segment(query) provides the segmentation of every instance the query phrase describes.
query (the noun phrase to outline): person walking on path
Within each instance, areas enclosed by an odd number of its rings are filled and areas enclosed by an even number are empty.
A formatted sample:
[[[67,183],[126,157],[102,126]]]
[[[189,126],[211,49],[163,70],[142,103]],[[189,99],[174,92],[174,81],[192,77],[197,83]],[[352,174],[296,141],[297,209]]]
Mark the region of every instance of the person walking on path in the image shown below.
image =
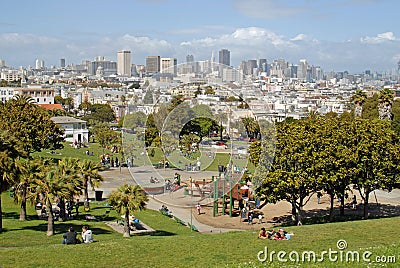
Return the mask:
[[[197,203],[196,208],[198,215],[202,214],[201,213],[201,207],[200,203]]]
[[[352,201],[352,209],[355,210],[357,209],[357,202],[356,195],[354,195]]]

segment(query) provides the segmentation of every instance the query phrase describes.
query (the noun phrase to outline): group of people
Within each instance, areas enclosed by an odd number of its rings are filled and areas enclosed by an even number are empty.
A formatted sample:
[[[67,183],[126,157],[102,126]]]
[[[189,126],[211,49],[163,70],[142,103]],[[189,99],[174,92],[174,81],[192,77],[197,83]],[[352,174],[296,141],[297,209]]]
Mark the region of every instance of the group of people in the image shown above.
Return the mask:
[[[258,238],[261,239],[280,240],[289,240],[293,234],[290,234],[283,229],[282,228],[277,231],[273,230],[267,230],[263,227],[262,227],[258,235]]]
[[[91,243],[95,240],[93,240],[93,235],[92,231],[88,228],[89,227],[85,225],[82,227],[81,238],[82,239],[78,238],[78,235],[72,226],[70,227],[66,233],[64,233],[63,237],[62,244],[74,244],[87,243]]]
[[[171,217],[172,215],[172,211],[167,208],[168,207],[163,204],[160,210],[165,212],[167,215]]]

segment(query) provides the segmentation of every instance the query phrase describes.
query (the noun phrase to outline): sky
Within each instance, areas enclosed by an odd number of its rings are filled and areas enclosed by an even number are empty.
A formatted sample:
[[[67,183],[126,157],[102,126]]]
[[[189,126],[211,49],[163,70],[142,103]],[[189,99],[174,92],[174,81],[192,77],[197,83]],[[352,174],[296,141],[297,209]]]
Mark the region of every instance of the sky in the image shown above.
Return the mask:
[[[296,65],[301,59],[306,59],[309,64],[322,67],[324,71],[348,71],[352,73],[360,73],[366,70],[385,72],[397,69],[397,63],[400,59],[400,19],[398,15],[400,8],[400,1],[396,0],[204,0],[200,1],[184,0],[83,0],[56,1],[52,0],[20,0],[17,5],[12,1],[5,1],[1,4],[2,16],[0,16],[0,59],[5,60],[7,65],[14,67],[34,65],[36,59],[44,60],[47,67],[60,65],[60,58],[66,58],[66,64],[79,64],[84,60],[93,60],[97,56],[103,56],[109,60],[116,61],[118,50],[131,50],[133,64],[145,64],[146,56],[153,55],[178,58],[178,64],[184,62],[187,54],[193,54],[195,61],[209,60],[213,52],[218,62],[218,51],[222,49],[230,50],[232,66],[237,67],[242,60],[266,58],[269,62],[281,58]]]

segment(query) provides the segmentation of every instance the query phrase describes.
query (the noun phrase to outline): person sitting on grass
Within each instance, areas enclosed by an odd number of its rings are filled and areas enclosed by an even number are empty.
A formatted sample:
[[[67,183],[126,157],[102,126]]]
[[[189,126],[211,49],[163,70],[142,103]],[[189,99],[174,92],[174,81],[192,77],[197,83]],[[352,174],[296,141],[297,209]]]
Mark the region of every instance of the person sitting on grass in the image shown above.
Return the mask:
[[[266,239],[268,238],[266,230],[264,227],[262,227],[258,235],[258,238],[261,239]]]
[[[81,234],[83,243],[91,243],[93,242],[93,238],[92,231],[87,227],[89,226],[84,225],[82,228],[82,232]]]
[[[276,232],[274,235],[273,240],[283,240],[284,238],[281,234],[280,232]]]
[[[69,227],[68,232],[66,232],[63,236],[62,244],[68,244],[66,245],[73,244],[80,244],[81,242],[77,237],[77,233],[75,232],[73,226]]]

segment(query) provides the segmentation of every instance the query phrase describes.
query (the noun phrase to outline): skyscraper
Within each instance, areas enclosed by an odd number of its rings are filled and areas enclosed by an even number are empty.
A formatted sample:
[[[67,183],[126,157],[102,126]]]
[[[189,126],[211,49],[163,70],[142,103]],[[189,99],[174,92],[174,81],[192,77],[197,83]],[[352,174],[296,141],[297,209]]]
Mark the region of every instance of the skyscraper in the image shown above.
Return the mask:
[[[190,54],[186,56],[186,62],[189,63],[194,62],[194,56],[191,54]]]
[[[66,62],[64,58],[61,58],[60,61],[60,66],[61,68],[65,68],[65,64]]]
[[[160,71],[160,56],[148,56],[146,59],[146,72],[151,73],[159,73]]]
[[[117,52],[117,71],[118,75],[124,75],[131,76],[131,51],[123,50]]]
[[[219,51],[219,64],[230,66],[230,51],[226,49],[223,49]]]
[[[160,73],[166,73],[173,74],[175,77],[177,73],[177,59],[175,58],[161,58],[160,63],[161,68],[160,69]]]
[[[44,67],[44,61],[42,60],[36,59],[35,64],[36,69],[43,69]]]

